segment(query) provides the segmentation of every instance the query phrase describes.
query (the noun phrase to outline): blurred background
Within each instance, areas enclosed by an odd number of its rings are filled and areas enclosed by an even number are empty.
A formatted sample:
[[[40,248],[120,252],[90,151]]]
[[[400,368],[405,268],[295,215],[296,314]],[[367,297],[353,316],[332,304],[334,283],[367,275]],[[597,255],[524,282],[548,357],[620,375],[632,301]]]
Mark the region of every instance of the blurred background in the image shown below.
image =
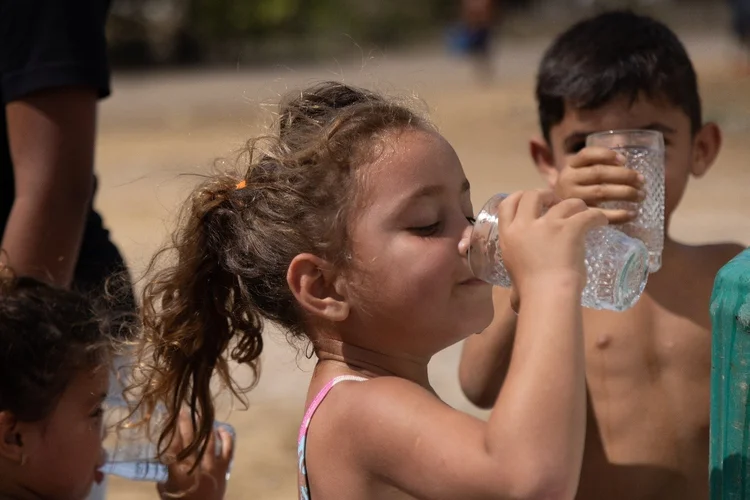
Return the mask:
[[[434,43],[441,35],[446,26],[455,22],[462,2],[455,0],[368,1],[364,0],[114,0],[109,28],[112,57],[122,66],[198,65],[202,64],[255,66],[281,62],[321,61],[338,56],[351,56],[351,45],[358,45],[365,49],[396,49],[422,47]],[[529,37],[551,32],[593,12],[610,8],[633,8],[682,24],[688,22],[705,29],[723,21],[722,0],[502,0],[496,3],[501,7],[505,34],[514,37]]]
[[[283,93],[325,79],[343,80],[394,95],[413,95],[427,108],[444,135],[456,148],[472,185],[475,209],[495,192],[542,186],[528,155],[528,139],[538,132],[533,90],[536,66],[552,37],[578,19],[607,8],[626,7],[655,16],[670,25],[684,41],[698,70],[706,117],[721,124],[726,139],[717,163],[704,178],[693,182],[673,221],[672,235],[687,242],[732,240],[750,244],[748,137],[750,130],[750,80],[742,67],[740,49],[733,36],[727,2],[719,0],[507,0],[499,2],[489,59],[490,73],[477,73],[476,61],[456,51],[452,33],[458,21],[459,0],[114,0],[108,31],[114,72],[112,96],[102,103],[97,154],[100,189],[96,202],[137,279],[152,253],[165,241],[179,206],[197,180],[192,174],[208,173],[219,158],[229,158],[272,119],[273,105]],[[238,433],[237,451],[227,498],[275,500],[296,498],[296,439],[312,362],[287,343],[283,335],[270,329],[260,385],[248,395],[249,409],[222,396],[220,418],[234,424]],[[436,357],[430,368],[434,387],[449,404],[481,416],[462,398],[457,381],[458,345]],[[153,486],[112,479],[108,499],[153,499]],[[238,366],[235,375],[242,380],[249,375]]]

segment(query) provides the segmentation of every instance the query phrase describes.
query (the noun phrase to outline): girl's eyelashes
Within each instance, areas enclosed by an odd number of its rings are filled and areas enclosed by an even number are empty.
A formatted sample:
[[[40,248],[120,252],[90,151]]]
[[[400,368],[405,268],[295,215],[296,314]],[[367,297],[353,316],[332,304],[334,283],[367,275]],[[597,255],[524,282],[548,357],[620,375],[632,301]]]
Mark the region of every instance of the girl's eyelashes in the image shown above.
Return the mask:
[[[434,223],[426,226],[422,226],[409,228],[409,231],[413,232],[413,233],[423,237],[427,237],[435,235],[439,230],[442,222],[438,221]]]
[[[103,416],[104,412],[104,410],[102,406],[98,406],[90,415],[91,418],[99,418]]]
[[[423,237],[427,237],[432,236],[436,234],[440,231],[442,224],[440,220],[434,223],[426,226],[411,227],[408,230],[418,235]],[[470,225],[474,225],[476,222],[476,218],[473,216],[467,216],[466,219]]]

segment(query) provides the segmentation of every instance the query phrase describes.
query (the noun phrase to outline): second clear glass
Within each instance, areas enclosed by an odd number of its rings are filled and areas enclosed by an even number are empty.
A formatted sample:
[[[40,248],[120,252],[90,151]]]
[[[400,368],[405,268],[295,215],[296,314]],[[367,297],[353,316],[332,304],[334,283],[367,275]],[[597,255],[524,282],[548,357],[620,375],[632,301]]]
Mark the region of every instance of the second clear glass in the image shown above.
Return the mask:
[[[626,161],[625,167],[639,172],[644,176],[646,198],[641,202],[610,201],[598,204],[602,208],[633,210],[637,215],[632,221],[616,226],[627,235],[639,239],[645,243],[649,251],[650,257],[649,270],[656,273],[661,267],[664,242],[665,206],[665,150],[663,134],[655,130],[611,130],[587,135],[586,145],[604,147],[617,151],[625,157]]]

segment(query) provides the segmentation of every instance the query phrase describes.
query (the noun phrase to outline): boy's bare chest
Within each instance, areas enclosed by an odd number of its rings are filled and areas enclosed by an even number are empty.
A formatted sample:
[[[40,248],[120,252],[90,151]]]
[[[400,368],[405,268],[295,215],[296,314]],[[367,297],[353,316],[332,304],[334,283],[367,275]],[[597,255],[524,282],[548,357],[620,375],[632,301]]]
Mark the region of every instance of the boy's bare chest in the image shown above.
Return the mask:
[[[582,487],[598,492],[596,496],[581,495],[579,499],[618,497],[604,483],[618,486],[629,500],[657,498],[672,499],[672,493],[681,492],[675,498],[686,498],[686,490],[698,493],[707,469],[711,338],[707,323],[708,311],[696,311],[692,304],[678,312],[647,296],[633,309],[620,314],[591,311],[584,312],[587,379],[589,390],[589,429]],[[626,464],[639,464],[644,467],[631,467]],[[634,484],[640,484],[636,493]]]
[[[636,307],[624,313],[614,313],[599,311],[585,311],[584,316],[584,331],[586,346],[587,372],[590,384],[596,384],[596,377],[614,378],[622,383],[641,384],[655,384],[681,382],[686,380],[707,379],[710,369],[711,336],[708,319],[708,304],[704,304],[706,311],[695,311],[696,306],[690,305],[684,308],[690,312],[672,310],[648,296],[644,296]]]

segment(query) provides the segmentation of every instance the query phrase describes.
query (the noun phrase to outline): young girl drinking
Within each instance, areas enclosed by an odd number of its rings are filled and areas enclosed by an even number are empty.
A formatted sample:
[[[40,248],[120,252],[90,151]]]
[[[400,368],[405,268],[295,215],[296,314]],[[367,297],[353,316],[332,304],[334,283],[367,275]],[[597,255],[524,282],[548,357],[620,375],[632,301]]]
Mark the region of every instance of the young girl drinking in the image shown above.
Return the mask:
[[[228,360],[250,365],[258,376],[264,320],[277,324],[294,336],[310,342],[319,360],[311,379],[299,444],[299,495],[305,499],[573,499],[576,489],[582,456],[585,421],[585,389],[580,297],[584,282],[584,235],[590,228],[607,223],[605,217],[576,200],[558,202],[549,191],[513,193],[501,206],[499,227],[503,256],[520,298],[519,325],[507,381],[488,423],[454,410],[441,401],[429,384],[427,366],[432,355],[486,327],[492,318],[491,287],[473,277],[466,260],[473,215],[468,182],[454,150],[423,116],[373,93],[337,83],[324,83],[297,94],[281,104],[275,135],[251,143],[241,177],[223,175],[209,180],[192,194],[172,247],[175,260],[159,271],[144,291],[145,352],[144,404],[148,407],[164,400],[173,411],[187,401],[200,427],[183,453],[203,452],[215,416],[209,382],[215,371],[236,391],[228,373]],[[174,416],[161,435],[167,442],[175,431]]]
[[[103,481],[103,476],[99,469],[104,463],[102,418],[104,401],[109,385],[109,361],[111,346],[101,322],[92,311],[89,302],[76,293],[54,288],[30,278],[3,277],[0,281],[0,499],[11,500],[41,499],[50,500],[76,500],[85,498],[94,484]],[[218,457],[207,453],[196,474],[192,460],[171,464],[167,483],[158,486],[159,495],[165,499],[187,491],[181,498],[206,500],[222,498],[231,454],[231,439],[222,439],[225,453]],[[170,453],[178,454],[182,440],[193,440],[189,419],[179,421],[178,438],[170,445]]]

